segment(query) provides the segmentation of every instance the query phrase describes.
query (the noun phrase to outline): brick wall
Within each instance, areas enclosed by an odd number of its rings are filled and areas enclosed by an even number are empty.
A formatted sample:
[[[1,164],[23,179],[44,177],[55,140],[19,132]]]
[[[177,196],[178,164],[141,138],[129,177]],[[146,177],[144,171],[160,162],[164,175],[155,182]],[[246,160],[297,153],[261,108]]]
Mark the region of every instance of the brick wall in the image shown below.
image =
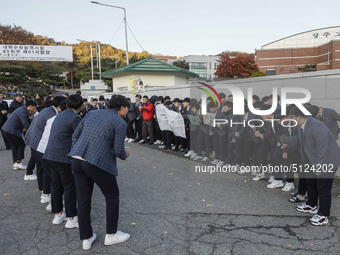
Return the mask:
[[[340,41],[332,41],[328,43],[315,48],[282,49],[256,50],[256,61],[260,71],[265,73],[269,69],[275,69],[277,74],[286,74],[299,72],[297,68],[309,64],[317,64],[317,70],[340,69]]]

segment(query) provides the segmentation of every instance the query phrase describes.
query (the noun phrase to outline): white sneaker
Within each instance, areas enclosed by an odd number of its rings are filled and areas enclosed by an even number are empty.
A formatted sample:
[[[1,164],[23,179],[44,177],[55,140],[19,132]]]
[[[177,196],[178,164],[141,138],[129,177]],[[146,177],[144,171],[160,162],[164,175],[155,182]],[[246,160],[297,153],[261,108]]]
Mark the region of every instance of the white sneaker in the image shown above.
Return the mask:
[[[120,232],[122,231],[117,231],[117,233],[115,234],[106,234],[105,237],[104,245],[111,245],[124,242],[128,240],[130,237],[130,235],[126,233]]]
[[[317,206],[312,207],[308,205],[305,202],[304,204],[300,205],[297,206],[296,209],[301,212],[306,212],[310,213],[315,214],[319,211],[318,210]]]
[[[187,151],[189,152],[184,155],[186,157],[190,157],[192,155],[193,151],[191,149],[190,151]]]
[[[161,144],[161,140],[157,140],[154,144]]]
[[[29,181],[37,180],[37,176],[35,174],[27,175],[25,173],[24,180]]]
[[[283,188],[282,187],[282,191],[288,192],[294,189],[295,189],[294,183],[292,182],[287,182]]]
[[[134,139],[131,138],[126,142],[130,143],[134,142]]]
[[[79,228],[78,219],[78,217],[76,216],[72,217],[69,217],[67,220],[66,225],[65,223],[65,228],[71,229],[74,228]]]
[[[236,165],[236,170],[238,166],[239,168],[238,167],[239,171],[238,173],[242,175],[247,173],[248,172],[247,168],[242,166]]]
[[[143,139],[138,142],[140,143],[144,143],[144,140]]]
[[[51,201],[51,195],[49,194],[43,194],[41,195],[41,199],[40,203],[44,203],[42,204],[46,203],[50,203]]]
[[[167,146],[163,145],[157,146],[161,149],[163,149]]]
[[[96,239],[96,237],[97,237],[95,233],[93,233],[93,236],[91,238],[83,240],[82,247],[85,250],[89,250],[91,248],[92,244]]]
[[[196,156],[193,160],[195,161],[200,160],[202,160],[204,158],[200,156]]]
[[[329,223],[328,218],[326,216],[322,216],[318,214],[315,214],[310,220],[309,219],[310,223],[317,226],[324,225]]]
[[[190,157],[192,159],[196,158],[198,155],[194,152],[193,152]]]
[[[129,139],[130,138],[125,138],[125,142],[127,142]]]
[[[217,159],[216,159],[212,161],[211,164],[217,164],[219,160]]]
[[[271,188],[272,189],[277,188],[281,188],[285,185],[284,184],[282,180],[274,180],[273,182],[267,185],[267,188]]]
[[[205,156],[205,158],[204,156],[202,160],[200,161],[205,162],[209,159],[209,158]]]
[[[52,212],[52,208],[51,203],[49,203],[46,208],[46,209],[48,212]]]
[[[54,216],[54,220],[53,218],[52,224],[58,224],[63,223],[61,222],[68,220],[66,219],[66,215],[63,211],[61,214],[55,214]]]
[[[219,162],[215,165],[219,166],[223,166],[224,165],[224,161],[217,161]]]
[[[27,166],[25,165],[21,162],[22,163],[17,164],[18,169],[22,170],[26,170]]]
[[[272,183],[274,180],[274,176],[270,176],[269,181],[268,179],[268,183]]]
[[[26,165],[22,164],[22,161],[21,163],[17,163],[17,162],[13,164],[13,169],[16,170],[24,170],[28,167]]]
[[[259,173],[251,180],[258,181],[265,178],[265,174],[263,173]]]

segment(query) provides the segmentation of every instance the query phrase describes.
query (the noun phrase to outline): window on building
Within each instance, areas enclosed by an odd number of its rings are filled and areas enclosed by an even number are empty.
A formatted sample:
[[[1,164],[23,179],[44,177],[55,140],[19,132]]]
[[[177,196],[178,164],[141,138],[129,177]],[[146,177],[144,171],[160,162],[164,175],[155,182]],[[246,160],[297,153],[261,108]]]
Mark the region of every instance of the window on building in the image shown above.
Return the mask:
[[[207,78],[207,63],[203,62],[189,62],[189,71],[193,72],[197,74],[202,78]]]
[[[266,72],[266,76],[269,76],[276,75],[276,70],[274,69],[267,69]]]

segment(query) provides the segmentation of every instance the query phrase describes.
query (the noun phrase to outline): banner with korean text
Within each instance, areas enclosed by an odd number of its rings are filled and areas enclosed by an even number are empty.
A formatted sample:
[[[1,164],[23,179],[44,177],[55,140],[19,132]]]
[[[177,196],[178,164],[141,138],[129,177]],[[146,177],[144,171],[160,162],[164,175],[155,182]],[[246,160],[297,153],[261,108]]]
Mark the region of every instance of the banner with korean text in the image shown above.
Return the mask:
[[[7,61],[59,61],[72,62],[73,60],[72,46],[57,46],[35,45],[4,45],[0,44],[0,60]]]

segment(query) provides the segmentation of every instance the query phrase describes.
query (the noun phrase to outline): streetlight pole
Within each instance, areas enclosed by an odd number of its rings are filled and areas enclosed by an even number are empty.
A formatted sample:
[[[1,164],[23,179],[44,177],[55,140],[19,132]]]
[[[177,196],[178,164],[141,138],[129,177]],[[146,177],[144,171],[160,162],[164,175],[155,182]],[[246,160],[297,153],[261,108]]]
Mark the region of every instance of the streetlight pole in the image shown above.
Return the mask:
[[[100,5],[109,7],[122,9],[124,11],[124,15],[125,31],[126,48],[126,57],[127,65],[129,65],[128,47],[127,30],[126,13],[126,9],[122,7],[110,5],[104,4],[94,1],[90,1],[91,3]]]

